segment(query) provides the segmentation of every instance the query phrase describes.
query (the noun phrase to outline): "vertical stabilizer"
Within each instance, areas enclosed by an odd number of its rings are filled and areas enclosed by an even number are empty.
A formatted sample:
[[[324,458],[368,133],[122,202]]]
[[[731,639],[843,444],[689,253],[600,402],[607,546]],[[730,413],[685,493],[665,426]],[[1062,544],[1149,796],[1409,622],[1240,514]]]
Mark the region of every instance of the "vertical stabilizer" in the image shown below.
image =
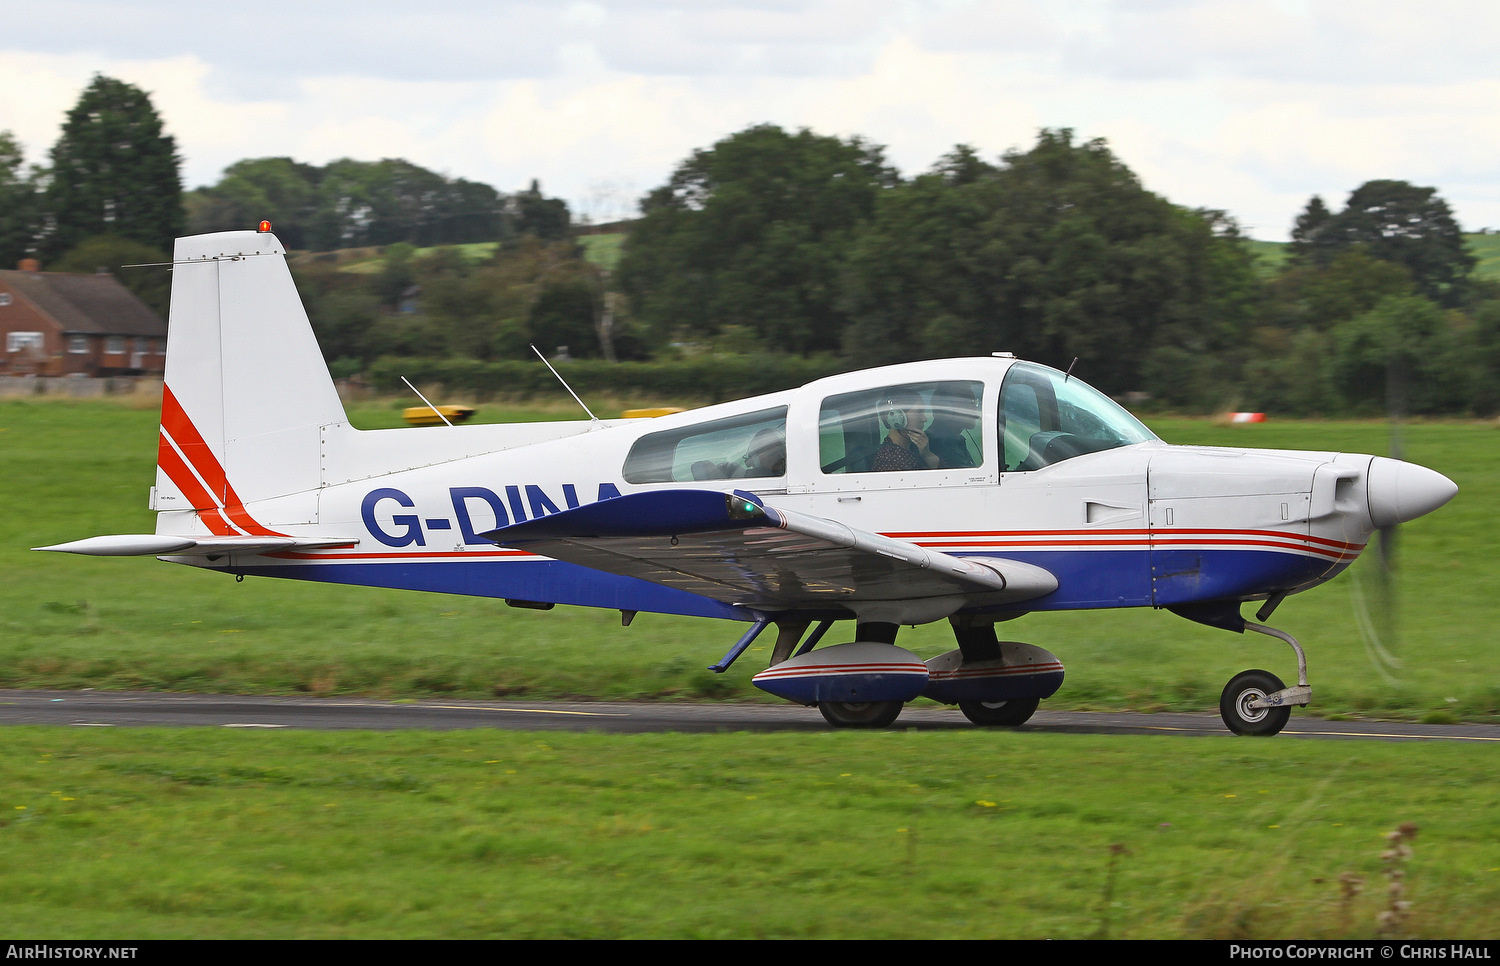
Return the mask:
[[[324,427],[346,423],[346,416],[286,264],[284,247],[270,232],[236,231],[179,238],[175,250],[156,494],[157,510],[197,509],[212,529],[226,533],[264,531],[240,508],[247,503],[316,490],[320,483],[320,448]]]

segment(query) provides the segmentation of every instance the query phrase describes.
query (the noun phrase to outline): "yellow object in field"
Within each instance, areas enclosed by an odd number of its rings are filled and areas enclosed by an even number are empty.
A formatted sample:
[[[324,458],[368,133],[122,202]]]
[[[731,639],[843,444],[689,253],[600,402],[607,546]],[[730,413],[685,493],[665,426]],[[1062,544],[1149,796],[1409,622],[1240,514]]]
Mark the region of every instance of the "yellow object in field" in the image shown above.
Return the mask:
[[[443,425],[443,418],[438,415],[438,411],[451,423],[458,424],[466,421],[478,411],[473,407],[453,405],[436,406],[437,413],[433,408],[425,406],[410,407],[403,410],[403,418],[410,426]]]
[[[621,413],[623,418],[652,418],[686,411],[680,407],[656,407],[625,410]]]

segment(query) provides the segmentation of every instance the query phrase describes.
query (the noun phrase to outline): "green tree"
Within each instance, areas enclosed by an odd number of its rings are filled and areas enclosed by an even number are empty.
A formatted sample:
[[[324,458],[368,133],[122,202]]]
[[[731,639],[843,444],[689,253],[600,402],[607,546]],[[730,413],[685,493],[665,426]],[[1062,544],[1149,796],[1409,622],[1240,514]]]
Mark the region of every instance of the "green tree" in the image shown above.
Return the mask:
[[[263,219],[271,220],[276,234],[289,249],[307,248],[307,232],[316,210],[322,169],[283,157],[242,160],[226,168],[218,184],[194,190],[186,198],[188,229],[193,233],[253,228]]]
[[[1343,401],[1334,383],[1333,362],[1335,355],[1332,333],[1312,328],[1292,330],[1269,326],[1256,329],[1251,336],[1248,356],[1242,370],[1237,407],[1303,416],[1317,416],[1343,409]]]
[[[10,131],[0,131],[0,268],[9,269],[15,268],[19,260],[32,252],[40,229],[42,211],[38,186],[42,174],[34,167],[29,174],[23,170],[24,153]]]
[[[1372,257],[1364,246],[1358,246],[1338,253],[1322,266],[1307,260],[1290,266],[1266,286],[1263,319],[1270,324],[1292,330],[1310,327],[1326,331],[1338,323],[1370,310],[1385,297],[1412,294],[1414,289],[1411,274],[1404,266]]]
[[[1307,261],[1314,259],[1325,228],[1333,216],[1320,196],[1314,195],[1294,223],[1289,248],[1292,258],[1298,261]]]
[[[174,138],[164,133],[162,122],[145,91],[123,82],[97,74],[69,112],[59,140],[52,149],[51,181],[47,193],[47,204],[54,223],[46,248],[53,253],[66,251],[92,235],[113,234],[169,251],[184,225],[181,182]]]
[[[560,199],[544,198],[537,180],[533,179],[527,190],[511,197],[509,207],[516,234],[533,236],[544,241],[561,241],[570,236],[570,214],[565,202]]]
[[[1500,409],[1500,300],[1491,299],[1478,303],[1473,314],[1474,330],[1474,357],[1477,373],[1473,408],[1479,415],[1490,415]]]
[[[1433,302],[1418,295],[1386,296],[1369,311],[1342,322],[1334,330],[1336,376],[1344,398],[1359,409],[1383,411],[1389,408],[1412,413],[1435,413],[1459,411],[1471,408],[1475,383],[1481,373],[1475,357],[1472,328],[1467,317],[1455,311],[1445,311]]]
[[[734,134],[681,163],[668,183],[651,192],[642,202],[644,216],[627,239],[617,273],[621,288],[630,298],[635,318],[655,332],[658,342],[678,337],[711,338],[729,324],[749,328],[765,347],[800,353],[838,348],[848,317],[838,301],[848,245],[855,229],[872,216],[879,193],[897,183],[895,172],[885,164],[881,149],[858,138],[847,140],[816,135],[805,129],[791,135],[775,125],[759,125]]]
[[[1322,264],[1356,245],[1363,245],[1372,257],[1405,266],[1419,290],[1427,299],[1452,306],[1462,300],[1465,283],[1476,262],[1466,249],[1462,233],[1446,202],[1437,195],[1435,188],[1415,186],[1403,181],[1381,180],[1368,182],[1352,192],[1344,209],[1318,228],[1314,254]]]
[[[413,312],[387,316],[371,330],[372,353],[368,348],[359,354],[368,360],[376,354],[404,352],[415,355],[485,360],[532,357],[528,344],[535,341],[545,352],[565,343],[574,355],[597,355],[599,350],[593,329],[593,267],[582,260],[572,242],[544,242],[530,235],[498,250],[493,258],[476,262],[455,248],[439,248],[426,255],[410,259],[410,269],[416,288]],[[380,284],[379,276],[365,276],[372,287]]]
[[[1250,321],[1257,292],[1249,254],[1231,221],[1218,212],[1188,212],[1147,191],[1101,140],[1075,144],[1070,131],[1043,130],[1031,151],[1006,153],[999,165],[987,165],[962,146],[943,159],[933,171],[881,194],[874,219],[858,234],[844,281],[844,307],[854,319],[843,343],[849,355],[866,364],[1002,349],[1065,367],[1077,356],[1079,372],[1109,392],[1142,388],[1142,366],[1156,350],[1164,351],[1152,370],[1172,372],[1174,394],[1197,395],[1221,381]]]
[[[226,168],[218,184],[194,190],[187,197],[188,221],[193,232],[251,228],[263,219],[271,220],[278,236],[289,248],[321,250],[407,243],[421,247],[510,240],[529,234],[552,242],[570,237],[570,217],[565,201],[545,198],[534,180],[528,190],[507,198],[487,184],[444,176],[400,158],[372,162],[340,159],[320,167],[280,157],[243,160]]]
[[[408,242],[423,247],[505,239],[515,235],[519,216],[494,188],[478,182],[448,178],[399,158],[370,162],[342,159],[330,163],[318,174],[315,207],[306,230],[306,245],[317,250]],[[555,202],[561,208],[564,227],[567,222],[565,203]]]

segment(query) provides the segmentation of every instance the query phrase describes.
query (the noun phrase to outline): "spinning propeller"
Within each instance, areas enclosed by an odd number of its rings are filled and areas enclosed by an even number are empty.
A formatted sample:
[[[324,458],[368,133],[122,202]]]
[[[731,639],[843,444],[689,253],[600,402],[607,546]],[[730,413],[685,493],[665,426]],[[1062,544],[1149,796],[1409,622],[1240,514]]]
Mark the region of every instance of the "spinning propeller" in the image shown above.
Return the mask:
[[[1396,585],[1399,514],[1382,515],[1375,510],[1376,501],[1372,499],[1372,515],[1377,526],[1372,564],[1351,569],[1351,592],[1356,617],[1369,659],[1382,679],[1391,686],[1398,683],[1397,673],[1402,669],[1398,607],[1398,589]],[[1406,370],[1404,357],[1396,356],[1387,365],[1386,397],[1390,438],[1388,449],[1389,459],[1398,461],[1403,459],[1401,430],[1406,408]],[[1374,466],[1372,462],[1370,487],[1375,488]]]

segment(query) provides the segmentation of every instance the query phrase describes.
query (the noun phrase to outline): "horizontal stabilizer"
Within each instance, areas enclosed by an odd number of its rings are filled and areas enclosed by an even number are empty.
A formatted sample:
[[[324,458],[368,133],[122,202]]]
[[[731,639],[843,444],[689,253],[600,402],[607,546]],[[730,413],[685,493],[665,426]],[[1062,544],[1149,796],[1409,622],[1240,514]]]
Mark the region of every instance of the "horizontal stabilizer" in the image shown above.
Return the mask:
[[[31,548],[35,550],[98,556],[150,556],[165,555],[206,556],[230,553],[260,553],[296,547],[306,549],[354,545],[357,541],[350,538],[312,538],[277,536],[224,536],[192,537],[150,534],[128,534],[99,536],[51,546]]]
[[[767,506],[754,493],[701,490],[666,490],[625,495],[491,531],[483,536],[503,546],[525,550],[606,572],[647,580],[729,603],[772,610],[815,610],[832,606],[873,614],[870,603],[934,601],[929,607],[899,606],[890,612],[930,621],[972,602],[997,603],[1031,599],[1056,590],[1056,577],[1041,568],[999,557],[961,558],[812,515]]]

